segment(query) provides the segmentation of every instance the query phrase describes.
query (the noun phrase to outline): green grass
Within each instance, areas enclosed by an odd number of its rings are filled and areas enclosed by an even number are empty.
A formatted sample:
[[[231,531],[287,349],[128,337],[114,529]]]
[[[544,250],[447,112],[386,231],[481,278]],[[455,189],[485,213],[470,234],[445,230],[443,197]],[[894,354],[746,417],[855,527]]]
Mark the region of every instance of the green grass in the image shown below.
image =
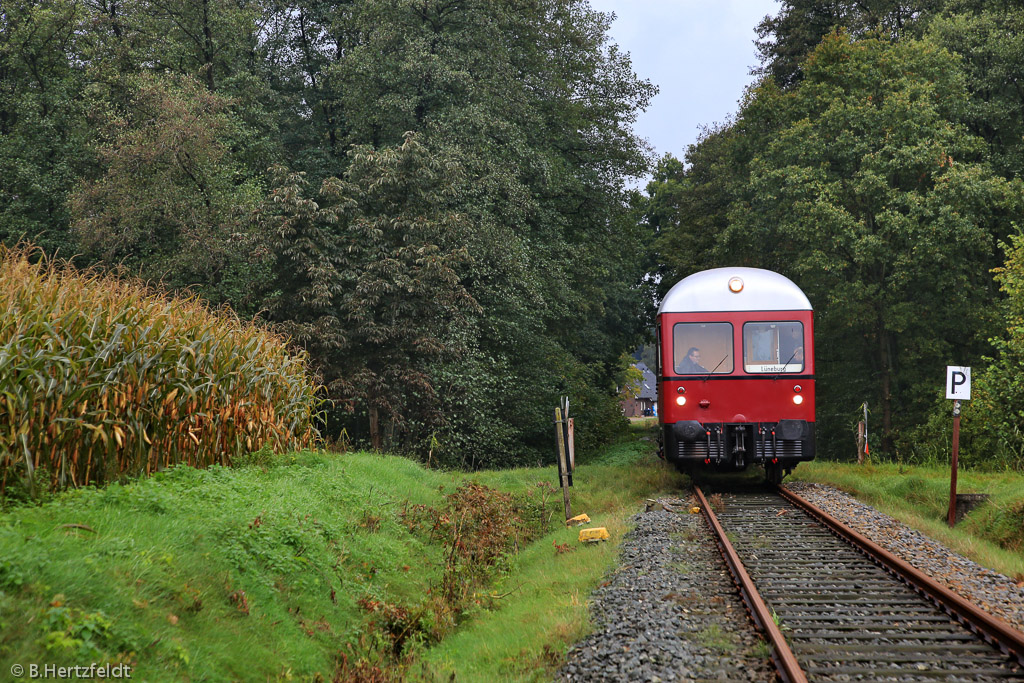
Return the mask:
[[[362,596],[386,593],[400,600],[425,589],[436,573],[438,548],[403,530],[394,515],[385,514],[377,532],[359,526],[366,510],[394,509],[401,500],[433,502],[443,477],[400,459],[366,455],[340,457],[307,453],[288,457],[291,465],[268,468],[194,470],[185,466],[132,485],[68,492],[46,506],[18,510],[0,518],[0,552],[5,570],[0,575],[0,658],[5,662],[85,663],[118,656],[137,663],[136,674],[143,679],[264,679],[286,674],[289,669],[307,674],[332,672],[336,640],[349,640],[364,618],[355,601]],[[56,608],[67,611],[67,623],[47,624]],[[100,619],[110,628],[88,630],[88,623]]]
[[[510,573],[494,586],[493,593],[508,594],[488,608],[483,608],[455,634],[424,654],[420,675],[424,680],[449,681],[547,681],[563,660],[567,646],[588,634],[591,628],[586,606],[587,597],[615,564],[622,536],[629,530],[629,518],[641,510],[644,499],[663,493],[678,494],[686,481],[653,456],[653,442],[640,439],[648,438],[647,425],[635,426],[634,436],[605,449],[588,464],[578,465],[571,494],[572,514],[587,513],[591,519],[590,527],[606,527],[611,541],[594,544],[578,544],[579,529],[556,528],[519,554]],[[486,485],[523,490],[535,487],[538,473],[544,483],[558,480],[555,467],[542,469],[483,472],[473,476]],[[562,513],[562,497],[558,489],[549,498],[558,507],[552,523],[558,527]],[[570,546],[570,552],[557,553],[555,544]]]
[[[957,493],[990,493],[989,501],[973,511],[951,530],[946,523],[950,489],[950,471],[949,467],[911,466],[889,463],[870,463],[863,465],[818,461],[800,464],[792,479],[828,484],[843,490],[979,563],[1011,577],[1024,576],[1024,485],[1024,476],[1015,472],[958,471]]]
[[[765,640],[760,640],[754,644],[750,651],[750,656],[760,659],[770,660],[772,656],[772,648]]]
[[[722,653],[734,651],[737,639],[735,635],[725,632],[719,624],[713,623],[704,629],[696,633],[696,640],[704,646]]]
[[[614,563],[619,541],[645,498],[681,487],[682,479],[655,459],[645,432],[634,435],[578,467],[572,497],[573,513],[588,512],[594,526],[606,526],[611,542],[584,545],[577,542],[578,529],[564,529],[554,467],[463,474],[430,471],[406,459],[382,455],[303,453],[256,459],[250,467],[198,470],[182,467],[131,484],[66,492],[42,506],[13,509],[0,516],[0,672],[17,663],[73,665],[126,660],[138,680],[330,680],[349,662],[348,674],[382,672],[417,680],[543,680],[563,660],[566,647],[588,631],[586,598]],[[430,624],[445,563],[444,545],[428,525],[409,529],[403,515],[417,505],[440,506],[467,479],[517,495],[516,510],[533,511],[534,539],[495,568],[490,583],[473,587],[467,608],[452,614],[452,624]],[[389,618],[386,610],[368,614],[368,603],[407,609],[422,623],[397,660],[391,660],[380,623]]]

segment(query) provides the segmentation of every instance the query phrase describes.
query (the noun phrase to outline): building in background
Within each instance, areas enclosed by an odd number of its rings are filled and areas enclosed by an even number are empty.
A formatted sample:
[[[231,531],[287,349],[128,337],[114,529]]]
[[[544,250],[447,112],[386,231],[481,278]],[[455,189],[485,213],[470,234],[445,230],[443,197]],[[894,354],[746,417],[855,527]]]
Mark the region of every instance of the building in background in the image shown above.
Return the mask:
[[[656,416],[656,380],[652,371],[642,362],[638,362],[633,365],[642,373],[643,379],[637,397],[624,399],[622,403],[624,415],[628,417]]]

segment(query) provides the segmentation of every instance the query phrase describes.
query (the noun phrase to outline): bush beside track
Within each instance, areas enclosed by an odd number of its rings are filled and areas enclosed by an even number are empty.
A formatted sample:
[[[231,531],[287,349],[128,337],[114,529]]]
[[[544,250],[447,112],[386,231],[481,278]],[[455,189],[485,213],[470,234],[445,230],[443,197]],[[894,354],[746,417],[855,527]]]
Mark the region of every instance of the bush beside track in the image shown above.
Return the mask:
[[[319,436],[313,424],[320,399],[304,354],[290,354],[284,338],[224,310],[212,311],[198,299],[161,297],[132,281],[75,270],[68,264],[48,261],[32,248],[0,249],[0,495],[102,483],[128,476],[145,475],[180,463],[198,467],[229,463],[233,457],[265,446],[278,451],[306,448]]]

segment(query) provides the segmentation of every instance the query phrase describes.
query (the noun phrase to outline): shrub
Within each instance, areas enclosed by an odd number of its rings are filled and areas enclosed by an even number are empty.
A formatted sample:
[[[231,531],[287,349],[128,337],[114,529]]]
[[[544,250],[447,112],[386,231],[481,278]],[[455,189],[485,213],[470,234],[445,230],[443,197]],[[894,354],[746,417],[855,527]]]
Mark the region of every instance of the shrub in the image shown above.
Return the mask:
[[[253,323],[241,321],[228,310],[213,311],[197,298],[171,298],[150,292],[138,282],[76,270],[68,264],[47,260],[30,247],[0,248],[0,494],[6,493],[9,482],[22,482],[32,495],[39,486],[55,489],[145,474],[181,463],[201,467],[216,463],[227,465],[234,456],[266,446],[276,449],[301,449],[319,437],[314,424],[320,400],[304,354],[289,354],[284,338]]]

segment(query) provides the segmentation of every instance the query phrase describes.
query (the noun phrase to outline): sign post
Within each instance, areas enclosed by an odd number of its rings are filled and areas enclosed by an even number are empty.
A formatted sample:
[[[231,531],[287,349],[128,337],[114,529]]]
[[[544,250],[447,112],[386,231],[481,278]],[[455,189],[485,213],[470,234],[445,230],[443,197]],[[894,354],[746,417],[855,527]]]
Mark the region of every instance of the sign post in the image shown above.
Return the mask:
[[[947,366],[946,391],[946,399],[953,399],[953,426],[950,494],[948,516],[947,522],[950,527],[954,526],[956,521],[957,477],[961,400],[970,400],[970,367],[954,366]]]

